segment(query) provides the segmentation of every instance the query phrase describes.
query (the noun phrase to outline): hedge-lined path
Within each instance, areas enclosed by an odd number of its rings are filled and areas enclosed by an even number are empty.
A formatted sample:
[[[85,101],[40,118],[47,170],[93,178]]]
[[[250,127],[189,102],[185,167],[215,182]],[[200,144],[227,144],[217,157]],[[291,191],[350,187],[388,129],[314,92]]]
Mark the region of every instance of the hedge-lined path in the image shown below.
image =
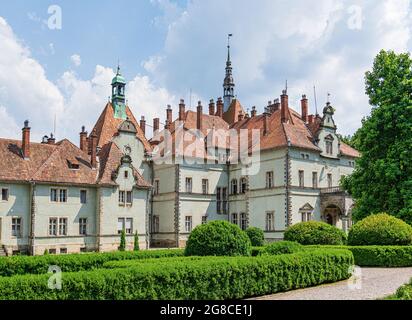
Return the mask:
[[[361,268],[361,282],[356,282],[356,286],[361,288],[355,289],[355,284],[351,289],[346,281],[309,288],[303,289],[256,298],[254,300],[373,300],[382,298],[395,293],[398,288],[404,284],[408,283],[412,277],[412,268]]]

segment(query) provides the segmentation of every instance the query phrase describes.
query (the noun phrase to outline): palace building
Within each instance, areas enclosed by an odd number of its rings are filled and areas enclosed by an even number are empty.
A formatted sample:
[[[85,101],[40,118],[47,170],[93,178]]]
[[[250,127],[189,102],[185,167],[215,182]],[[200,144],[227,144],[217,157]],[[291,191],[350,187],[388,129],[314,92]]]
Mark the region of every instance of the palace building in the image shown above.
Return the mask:
[[[78,146],[66,139],[57,142],[54,136],[45,136],[41,142],[31,142],[29,121],[24,122],[21,140],[0,138],[0,255],[10,255],[23,252],[35,255],[47,252],[55,254],[95,251],[111,251],[119,249],[121,231],[126,231],[128,249],[133,247],[134,234],[138,234],[140,248],[184,246],[193,228],[210,220],[227,220],[245,229],[251,226],[262,228],[268,241],[282,240],[286,227],[299,222],[313,220],[323,221],[346,230],[350,227],[353,201],[339,186],[341,178],[352,173],[359,153],[338,139],[333,107],[328,102],[321,115],[310,115],[308,100],[303,94],[299,113],[290,106],[287,91],[283,91],[280,99],[269,103],[261,115],[254,106],[249,114],[235,96],[235,87],[229,50],[228,52],[223,98],[210,101],[207,113],[200,102],[195,111],[187,110],[184,101],[180,102],[175,119],[171,106],[167,107],[165,125],[160,127],[160,118],[153,119],[153,136],[149,139],[146,134],[146,121],[143,115],[138,123],[126,101],[126,82],[119,69],[112,82],[112,97],[89,134],[83,126],[79,136]],[[246,137],[251,148],[260,155],[246,163],[234,161],[239,147],[228,143],[228,134],[246,132],[258,132],[258,140]],[[170,153],[166,147],[168,142],[174,147]],[[155,161],[160,157],[169,161]]]

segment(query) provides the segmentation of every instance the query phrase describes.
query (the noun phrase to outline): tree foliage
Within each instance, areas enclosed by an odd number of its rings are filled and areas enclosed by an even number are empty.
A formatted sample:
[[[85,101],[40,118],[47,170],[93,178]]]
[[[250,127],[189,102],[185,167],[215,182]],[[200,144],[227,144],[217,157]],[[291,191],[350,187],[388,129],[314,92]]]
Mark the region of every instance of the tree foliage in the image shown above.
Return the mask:
[[[409,54],[396,54],[391,51],[381,51],[375,59],[372,71],[366,72],[366,89],[372,109],[371,115],[362,121],[362,126],[356,134],[356,147],[361,153],[361,157],[357,162],[357,166],[353,174],[343,180],[343,187],[349,191],[356,201],[356,207],[353,214],[355,220],[360,220],[369,215],[384,212],[388,212],[410,223],[412,222],[412,97],[412,61]]]

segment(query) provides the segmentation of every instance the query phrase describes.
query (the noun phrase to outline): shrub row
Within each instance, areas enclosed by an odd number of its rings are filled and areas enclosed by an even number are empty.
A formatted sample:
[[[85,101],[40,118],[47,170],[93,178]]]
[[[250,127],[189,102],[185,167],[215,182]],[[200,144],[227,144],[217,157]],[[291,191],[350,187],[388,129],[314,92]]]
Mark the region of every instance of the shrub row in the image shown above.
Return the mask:
[[[328,249],[332,248],[349,250],[353,253],[356,265],[367,267],[412,267],[412,246],[306,246],[305,249],[314,249],[323,248]]]
[[[57,255],[31,256],[20,256],[4,257],[0,258],[0,276],[8,276],[28,274],[43,274],[48,272],[49,267],[55,265],[65,272],[75,272],[96,269],[102,267],[104,263],[110,261],[140,259],[161,258],[170,257],[183,256],[183,250],[177,249],[170,249],[168,250],[138,251],[132,252],[91,253],[83,254]]]
[[[385,299],[390,300],[412,300],[412,279],[410,283],[400,287],[395,294],[390,296]]]
[[[347,235],[341,230],[336,227],[323,222],[311,221],[309,222],[304,222],[296,224],[288,228],[285,232],[284,236],[284,240],[289,241],[297,242],[303,245],[342,245],[346,244],[347,239]]]
[[[50,299],[67,300],[154,300],[158,299],[171,300],[203,300],[238,299],[269,294],[333,282],[349,278],[349,270],[353,263],[353,254],[347,250],[318,249],[289,255],[250,257],[212,257],[185,259],[174,258],[164,262],[140,263],[131,263],[129,268],[105,269],[73,273],[62,273],[62,290],[50,290],[47,284],[50,275],[29,275],[0,278],[0,300],[41,300]]]

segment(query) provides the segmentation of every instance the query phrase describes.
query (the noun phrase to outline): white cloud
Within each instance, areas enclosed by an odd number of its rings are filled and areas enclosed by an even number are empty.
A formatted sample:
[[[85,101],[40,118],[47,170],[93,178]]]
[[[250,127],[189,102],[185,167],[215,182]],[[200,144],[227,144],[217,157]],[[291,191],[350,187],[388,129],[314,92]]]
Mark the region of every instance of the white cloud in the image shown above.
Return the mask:
[[[210,1],[192,0],[173,23],[169,21],[164,49],[156,55],[163,58],[155,64],[157,68],[147,68],[154,80],[173,91],[185,92],[191,87],[196,89],[202,97],[215,97],[221,95],[226,54],[225,39],[227,33],[235,33],[232,42],[232,56],[237,96],[247,108],[255,104],[261,111],[268,101],[278,97],[284,87],[284,81],[288,78],[292,105],[299,111],[299,97],[305,92],[311,99],[311,108],[314,112],[313,85],[317,85],[319,110],[323,109],[327,91],[332,93],[332,102],[337,110],[337,122],[342,133],[353,133],[360,125],[362,117],[371,112],[364,91],[364,73],[371,68],[374,57],[382,49],[392,49],[396,51],[407,51],[410,47],[410,0],[361,0],[351,3],[341,0],[326,0],[314,1],[300,0],[284,1],[262,0],[258,4],[245,0]],[[362,30],[351,30],[347,24],[351,17],[349,7],[354,4],[361,8],[362,18]],[[174,9],[164,5],[165,16],[170,16]]]
[[[73,64],[77,67],[79,67],[81,64],[82,63],[80,55],[76,54],[74,54],[71,56],[71,60]]]
[[[5,107],[0,105],[0,137],[7,137],[16,139],[20,139],[21,137],[19,134],[19,128],[15,121],[8,113]]]
[[[64,109],[64,99],[57,87],[52,82],[47,79],[44,68],[37,61],[32,58],[29,49],[23,45],[15,35],[10,27],[4,19],[0,17],[0,93],[0,103],[6,110],[8,115],[14,119],[18,123],[23,123],[24,119],[29,119],[34,130],[34,136],[39,138],[45,130],[49,132],[53,125],[54,114],[60,114]],[[5,126],[8,118],[0,118],[0,125]]]

